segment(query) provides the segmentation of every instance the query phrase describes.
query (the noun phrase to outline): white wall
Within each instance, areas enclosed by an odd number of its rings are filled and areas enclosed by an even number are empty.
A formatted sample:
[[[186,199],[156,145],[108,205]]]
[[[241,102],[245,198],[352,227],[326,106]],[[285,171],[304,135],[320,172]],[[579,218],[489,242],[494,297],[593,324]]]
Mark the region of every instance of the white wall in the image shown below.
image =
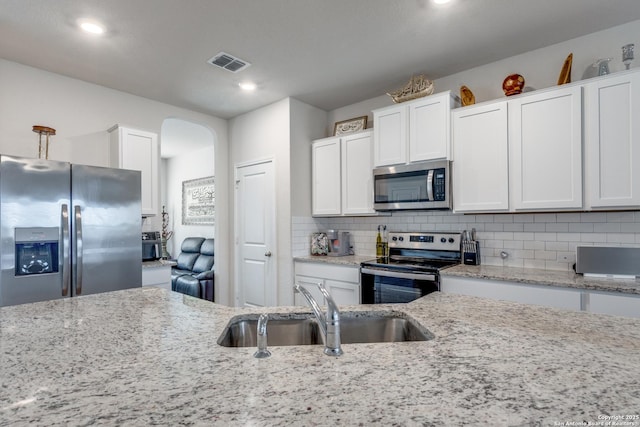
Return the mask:
[[[0,59],[0,153],[28,157],[37,157],[37,134],[32,132],[32,126],[37,124],[56,128],[57,134],[51,138],[50,159],[105,166],[108,162],[108,135],[106,130],[116,123],[124,124],[160,134],[162,123],[167,118],[179,118],[205,126],[215,135],[215,169],[218,173],[216,198],[218,205],[224,207],[216,212],[218,228],[216,238],[216,282],[228,283],[229,259],[227,250],[220,249],[230,247],[229,220],[229,190],[227,121],[222,119],[173,106],[12,62]],[[161,225],[159,218],[155,218],[144,227],[159,229]],[[221,295],[220,302],[226,303],[225,295]]]
[[[311,192],[311,141],[324,137],[324,129],[327,118],[327,112],[291,98],[291,139],[290,143],[291,159],[291,174],[293,181],[291,188],[291,202],[292,216],[311,215],[311,200],[309,196]]]
[[[196,237],[213,238],[215,234],[215,225],[182,225],[182,182],[188,180],[215,176],[214,161],[214,148],[212,144],[212,146],[171,158],[165,161],[166,167],[166,210],[169,215],[169,228],[174,234],[166,247],[173,257],[177,257],[180,251],[180,246],[183,240],[188,237]]]
[[[563,64],[568,54],[573,53],[572,71],[571,76],[574,82],[582,79],[585,72],[599,58],[612,58],[610,65],[611,72],[622,70],[624,66],[621,61],[621,46],[634,42],[637,50],[640,45],[640,20],[533,51],[434,80],[435,93],[450,90],[459,96],[460,85],[466,85],[473,91],[477,103],[505,97],[502,87],[502,83],[505,77],[516,72],[524,76],[526,86],[536,89],[540,89],[556,85]],[[326,130],[329,136],[335,122],[364,115],[369,116],[369,127],[373,127],[371,110],[394,104],[389,96],[382,95],[358,103],[342,107],[329,112]],[[640,66],[640,59],[636,53],[636,59],[632,65],[634,67]],[[391,86],[388,91],[398,89]]]
[[[289,168],[290,158],[289,143],[290,139],[289,124],[289,111],[290,99],[285,99],[275,103],[236,117],[229,121],[229,131],[231,155],[230,177],[233,181],[234,168],[238,165],[269,159],[273,159],[275,175],[276,207],[276,224],[277,248],[270,250],[273,254],[271,259],[276,261],[278,294],[276,300],[279,301],[288,292],[285,285],[288,281],[286,274],[286,268],[280,265],[291,261],[291,244],[290,240],[291,230],[290,221],[291,201],[289,192],[290,184],[290,177]],[[231,247],[231,251],[235,252],[235,247]],[[233,283],[238,279],[234,276]]]
[[[310,213],[310,146],[312,140],[321,137],[326,119],[326,112],[293,99],[289,98],[229,120],[229,129],[232,164],[235,165],[267,159],[274,159],[276,186],[276,219],[277,249],[273,258],[277,263],[277,284],[278,290],[277,301],[279,305],[293,305],[292,227],[291,220],[292,211]]]
[[[640,245],[640,212],[596,212],[475,215],[465,215],[439,211],[394,212],[391,217],[371,218],[328,218],[316,219],[306,216],[293,217],[293,256],[309,254],[309,233],[329,229],[350,231],[355,253],[359,255],[371,255],[375,253],[375,237],[378,224],[387,224],[390,231],[460,231],[476,227],[482,248],[482,263],[492,265],[559,270],[570,270],[575,260],[575,248],[579,245]],[[612,73],[624,69],[621,61],[621,46],[630,43],[640,44],[640,20],[458,73],[435,81],[436,92],[450,90],[457,94],[462,83],[472,89],[478,102],[504,98],[501,87],[503,79],[509,74],[518,73],[525,77],[526,85],[538,89],[556,85],[564,60],[569,53],[573,53],[572,81],[581,80],[585,71],[599,58],[611,57],[610,69]],[[371,110],[393,104],[391,99],[384,95],[330,111],[325,129],[329,133],[336,121],[368,114],[371,121]],[[499,256],[504,250],[509,256],[504,260]],[[631,66],[638,67],[640,63],[636,60]]]

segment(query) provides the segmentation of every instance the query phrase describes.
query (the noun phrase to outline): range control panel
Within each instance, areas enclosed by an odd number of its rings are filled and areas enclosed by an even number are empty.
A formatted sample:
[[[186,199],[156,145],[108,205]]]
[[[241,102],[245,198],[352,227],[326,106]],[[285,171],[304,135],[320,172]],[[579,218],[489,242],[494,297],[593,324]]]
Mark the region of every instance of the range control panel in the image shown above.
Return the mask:
[[[450,250],[460,251],[461,233],[440,233],[418,232],[389,232],[389,247],[408,249]]]

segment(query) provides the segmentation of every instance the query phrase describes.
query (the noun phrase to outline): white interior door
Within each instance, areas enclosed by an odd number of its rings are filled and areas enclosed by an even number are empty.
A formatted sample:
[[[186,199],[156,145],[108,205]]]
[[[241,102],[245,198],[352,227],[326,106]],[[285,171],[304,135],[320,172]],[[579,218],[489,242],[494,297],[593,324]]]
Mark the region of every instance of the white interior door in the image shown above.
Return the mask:
[[[276,279],[276,268],[275,193],[273,162],[269,161],[236,168],[236,278],[236,301],[238,306],[271,306],[276,305],[277,298]]]

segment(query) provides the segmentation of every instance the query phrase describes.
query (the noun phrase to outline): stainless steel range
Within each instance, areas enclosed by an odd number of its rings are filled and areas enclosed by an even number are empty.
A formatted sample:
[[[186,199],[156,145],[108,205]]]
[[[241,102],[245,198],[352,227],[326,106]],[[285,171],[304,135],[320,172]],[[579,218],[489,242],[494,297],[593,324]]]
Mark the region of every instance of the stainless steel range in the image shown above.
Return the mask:
[[[461,233],[397,232],[389,232],[389,256],[375,259],[361,263],[362,304],[399,303],[406,303],[438,290],[440,284],[439,271],[444,268],[461,263]]]

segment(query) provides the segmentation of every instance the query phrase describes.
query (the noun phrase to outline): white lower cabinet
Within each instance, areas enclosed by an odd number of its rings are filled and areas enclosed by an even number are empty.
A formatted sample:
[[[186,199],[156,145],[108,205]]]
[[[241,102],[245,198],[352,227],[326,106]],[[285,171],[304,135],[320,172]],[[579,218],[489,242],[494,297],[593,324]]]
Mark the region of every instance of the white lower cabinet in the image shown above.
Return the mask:
[[[589,292],[587,300],[587,311],[595,313],[629,317],[640,318],[640,296],[607,293]]]
[[[167,265],[161,265],[163,266],[145,267],[142,268],[142,286],[152,286],[161,287],[166,289],[171,290],[171,266]]]
[[[317,284],[322,283],[329,292],[337,305],[356,305],[360,303],[360,274],[359,267],[355,266],[305,262],[296,261],[294,264],[295,276],[295,282],[303,286],[309,291],[319,304],[326,305],[324,298],[320,292]],[[294,297],[295,304],[304,306],[308,305],[307,300],[301,295],[295,292]]]
[[[634,295],[609,292],[600,292],[558,287],[553,286],[526,284],[515,282],[459,277],[441,276],[441,292],[453,294],[466,295],[499,300],[538,305],[555,308],[628,317],[640,318],[640,295]]]
[[[442,276],[441,281],[441,289],[442,293],[460,294],[521,303],[531,304],[563,309],[581,311],[581,291],[572,289],[538,285],[532,285],[513,282],[505,282],[482,279]]]

